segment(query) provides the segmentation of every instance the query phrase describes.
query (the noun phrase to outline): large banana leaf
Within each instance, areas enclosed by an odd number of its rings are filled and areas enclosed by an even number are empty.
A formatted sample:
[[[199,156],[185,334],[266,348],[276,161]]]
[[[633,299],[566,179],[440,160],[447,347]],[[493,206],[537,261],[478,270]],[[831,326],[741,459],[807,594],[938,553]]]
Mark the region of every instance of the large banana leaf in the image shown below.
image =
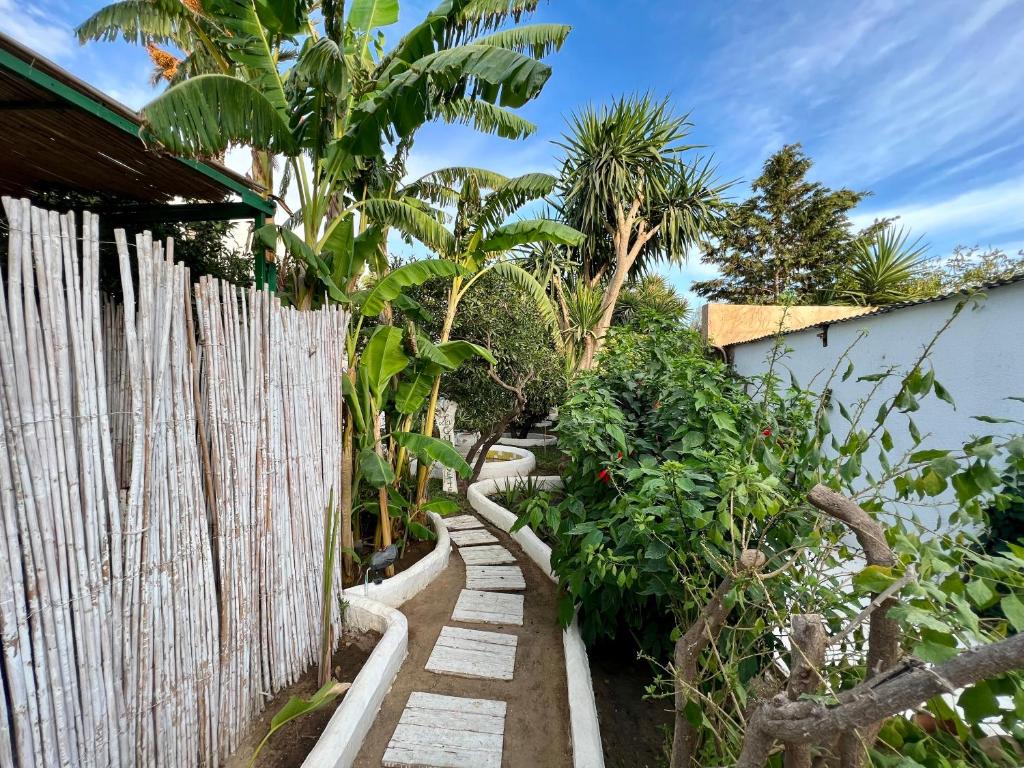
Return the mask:
[[[296,150],[294,140],[286,119],[258,88],[240,79],[225,75],[213,74],[194,77],[173,86],[143,108],[142,115],[145,122],[145,134],[154,137],[171,153],[189,156],[218,155],[235,142],[278,154],[292,155]]]
[[[476,39],[477,44],[506,48],[530,55],[539,59],[560,49],[571,30],[570,25],[550,24],[519,25]]]
[[[406,368],[410,362],[402,347],[403,330],[390,326],[378,326],[367,343],[360,358],[358,376],[363,380],[378,403],[391,378]]]
[[[370,198],[361,203],[361,211],[376,224],[390,226],[398,230],[403,234],[416,239],[433,251],[445,254],[451,253],[454,249],[454,237],[443,225],[439,219],[440,214],[433,212],[420,201],[409,199],[383,198]]]
[[[227,32],[218,41],[227,52],[228,56],[245,70],[247,80],[262,94],[284,121],[289,116],[288,102],[270,34],[292,34],[301,28],[302,14],[301,5],[295,0],[205,0],[204,10]]]
[[[396,23],[399,18],[399,5],[398,0],[353,0],[349,13],[348,22],[355,31],[365,34],[376,28]]]
[[[552,193],[558,180],[549,174],[539,173],[529,173],[506,180],[503,184],[494,187],[492,192],[485,198],[480,213],[475,217],[479,227],[487,231],[502,224],[509,216],[531,201],[540,199]]]
[[[421,284],[433,278],[450,278],[460,273],[463,269],[454,262],[441,259],[415,261],[393,270],[378,282],[364,300],[361,309],[363,316],[375,316],[383,310],[385,303],[394,300],[401,292],[403,288]]]
[[[422,463],[428,465],[438,462],[457,471],[464,478],[468,478],[472,471],[468,464],[449,442],[430,437],[418,433],[404,432],[393,432],[391,435],[399,446],[404,447]]]
[[[80,44],[92,40],[113,41],[119,38],[137,45],[144,45],[149,42],[160,44],[188,42],[182,38],[189,37],[188,23],[191,12],[180,0],[123,0],[104,6],[75,29]]]
[[[528,272],[517,265],[507,261],[499,261],[488,266],[484,269],[504,278],[524,291],[532,298],[540,314],[547,324],[553,329],[557,328],[556,314],[551,302],[543,286]],[[561,345],[560,334],[555,333],[556,344]]]
[[[434,378],[441,369],[435,364],[428,363],[424,364],[417,364],[411,371],[404,374],[395,397],[395,406],[399,412],[405,415],[415,414],[422,406],[432,389]]]
[[[378,488],[391,484],[395,479],[395,474],[389,463],[370,449],[363,449],[358,453],[358,463],[364,479],[373,486]]]
[[[461,124],[470,126],[480,132],[514,140],[525,138],[535,133],[537,125],[502,107],[478,100],[463,98],[444,103],[440,107],[438,113],[439,119],[451,124]]]
[[[414,66],[403,71],[354,110],[350,128],[345,138],[349,151],[366,156],[381,154],[383,141],[396,135],[406,137],[432,117],[440,104],[430,91],[446,93],[472,93],[482,100],[510,107],[521,106],[540,92],[552,71],[547,65],[511,50],[483,45],[467,45],[430,54],[416,61]]]
[[[490,252],[507,250],[523,244],[545,242],[560,245],[578,246],[584,240],[584,235],[574,228],[555,220],[543,219],[531,219],[518,221],[503,225],[494,230],[480,245],[480,250]]]
[[[492,365],[496,364],[496,360],[488,349],[479,345],[463,340],[456,340],[437,345],[437,349],[447,358],[451,369],[455,369],[466,360],[472,357],[480,357]]]

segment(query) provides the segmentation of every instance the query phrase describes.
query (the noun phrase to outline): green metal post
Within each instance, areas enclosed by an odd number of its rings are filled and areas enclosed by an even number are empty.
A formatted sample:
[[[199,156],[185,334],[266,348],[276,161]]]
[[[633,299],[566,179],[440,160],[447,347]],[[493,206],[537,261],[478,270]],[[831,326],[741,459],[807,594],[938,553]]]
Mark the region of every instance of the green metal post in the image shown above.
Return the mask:
[[[267,266],[265,249],[256,243],[254,238],[255,261],[254,264],[254,278],[256,289],[262,289],[265,285]],[[256,215],[255,224],[255,229],[258,230],[265,225],[265,215],[261,213]]]

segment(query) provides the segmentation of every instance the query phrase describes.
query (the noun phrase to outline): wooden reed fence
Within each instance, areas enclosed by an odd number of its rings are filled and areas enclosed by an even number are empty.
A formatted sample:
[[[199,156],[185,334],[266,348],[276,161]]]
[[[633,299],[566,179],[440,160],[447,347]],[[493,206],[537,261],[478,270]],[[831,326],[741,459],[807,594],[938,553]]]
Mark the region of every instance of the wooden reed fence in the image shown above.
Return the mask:
[[[4,535],[0,541],[0,640],[3,652],[0,698],[0,766],[215,766],[234,750],[270,695],[296,680],[316,660],[319,642],[324,510],[330,489],[340,487],[343,342],[348,318],[338,307],[304,313],[282,307],[274,296],[205,278],[193,287],[185,267],[173,263],[173,243],[155,244],[147,232],[136,237],[133,250],[121,231],[116,235],[124,303],[110,303],[98,291],[99,228],[96,216],[60,215],[4,198],[10,233],[6,285],[0,286],[0,502]],[[341,604],[340,574],[332,599]]]

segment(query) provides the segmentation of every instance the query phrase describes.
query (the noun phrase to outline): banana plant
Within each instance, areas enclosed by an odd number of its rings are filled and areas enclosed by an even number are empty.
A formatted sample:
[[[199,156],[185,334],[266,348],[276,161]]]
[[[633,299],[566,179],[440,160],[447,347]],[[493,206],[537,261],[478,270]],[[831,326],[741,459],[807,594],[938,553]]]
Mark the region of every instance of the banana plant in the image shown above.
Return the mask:
[[[561,222],[546,218],[509,219],[524,206],[551,193],[557,180],[548,174],[532,173],[510,178],[485,169],[458,167],[438,170],[410,184],[403,191],[401,195],[456,209],[453,225],[438,253],[459,268],[449,284],[446,309],[439,336],[439,345],[448,343],[460,301],[484,275],[492,272],[524,289],[534,300],[539,312],[551,326],[556,342],[560,342],[555,311],[545,289],[532,274],[507,258],[509,252],[522,246],[541,243],[576,246],[583,241],[583,234]],[[432,436],[442,372],[435,372],[421,432],[425,436]],[[420,511],[425,503],[429,467],[422,464],[418,467],[414,515]]]

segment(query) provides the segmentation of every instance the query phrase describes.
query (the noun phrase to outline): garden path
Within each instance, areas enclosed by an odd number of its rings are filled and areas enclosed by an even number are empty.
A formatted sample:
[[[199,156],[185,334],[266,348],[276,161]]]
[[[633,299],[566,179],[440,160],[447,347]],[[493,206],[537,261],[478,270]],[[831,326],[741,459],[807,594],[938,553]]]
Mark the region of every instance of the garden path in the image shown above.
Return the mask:
[[[564,655],[560,628],[556,622],[557,588],[506,533],[483,523],[476,515],[466,514],[445,520],[461,557],[452,559],[447,570],[414,599],[401,606],[409,621],[409,654],[355,762],[356,768],[419,766],[441,768],[567,768],[572,764]]]

